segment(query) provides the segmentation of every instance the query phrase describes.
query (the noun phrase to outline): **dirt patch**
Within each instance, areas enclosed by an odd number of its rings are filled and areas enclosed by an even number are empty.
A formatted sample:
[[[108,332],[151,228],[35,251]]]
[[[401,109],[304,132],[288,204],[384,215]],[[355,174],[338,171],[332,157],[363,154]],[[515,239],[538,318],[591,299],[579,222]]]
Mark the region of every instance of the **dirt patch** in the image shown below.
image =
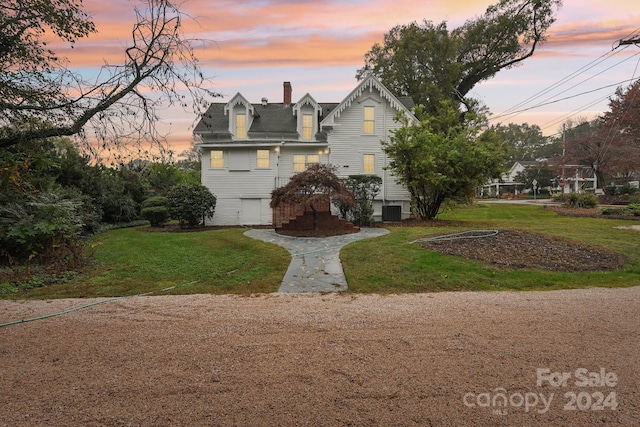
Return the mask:
[[[627,257],[621,254],[601,248],[589,246],[568,239],[543,235],[519,230],[500,230],[495,234],[484,238],[480,232],[475,239],[473,235],[464,235],[468,238],[433,241],[418,243],[424,248],[446,254],[485,262],[502,268],[521,269],[529,268],[556,271],[576,272],[583,271],[608,271],[622,268],[628,261]]]

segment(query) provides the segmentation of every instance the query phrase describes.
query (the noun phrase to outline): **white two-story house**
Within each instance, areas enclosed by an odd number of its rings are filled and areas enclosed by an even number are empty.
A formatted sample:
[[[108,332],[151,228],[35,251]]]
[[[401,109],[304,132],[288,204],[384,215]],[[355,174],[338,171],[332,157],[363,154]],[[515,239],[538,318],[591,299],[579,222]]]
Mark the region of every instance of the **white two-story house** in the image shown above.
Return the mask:
[[[335,166],[339,177],[363,174],[374,174],[381,177],[383,184],[374,205],[374,217],[378,220],[396,220],[410,215],[410,195],[386,168],[388,160],[382,149],[381,141],[387,141],[393,129],[400,127],[394,118],[399,112],[416,121],[411,111],[413,104],[410,98],[397,98],[383,86],[377,78],[370,76],[360,82],[340,103],[319,103],[308,93],[292,104],[292,85],[288,82],[283,83],[283,103],[271,103],[264,99],[259,103],[252,103],[239,93],[225,103],[212,103],[193,131],[200,140],[199,146],[202,150],[202,182],[217,198],[215,215],[207,224],[214,225],[270,225],[273,221],[270,203],[272,190],[286,184],[292,175],[315,163],[327,163]]]

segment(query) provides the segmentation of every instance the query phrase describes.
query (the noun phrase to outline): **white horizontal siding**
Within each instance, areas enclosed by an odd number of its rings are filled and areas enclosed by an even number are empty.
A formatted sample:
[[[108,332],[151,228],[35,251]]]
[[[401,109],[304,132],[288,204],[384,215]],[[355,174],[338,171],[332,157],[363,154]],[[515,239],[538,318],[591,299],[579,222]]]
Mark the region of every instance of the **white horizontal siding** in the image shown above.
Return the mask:
[[[235,171],[229,169],[229,149],[225,150],[225,169],[211,169],[210,164],[210,155],[209,150],[205,150],[202,159],[202,183],[217,197],[216,209],[213,219],[206,222],[212,225],[243,225],[242,199],[261,199],[261,210],[260,214],[261,224],[271,224],[271,211],[268,207],[272,190],[275,188],[277,172],[277,153],[272,150],[270,156],[270,169],[257,169],[256,164],[256,149],[237,148],[238,155],[247,159],[248,164],[245,170]]]
[[[394,119],[396,112],[388,103],[375,93],[365,92],[350,105],[336,120],[336,126],[328,132],[328,139],[330,151],[329,162],[337,166],[338,175],[342,177],[364,173],[364,154],[375,154],[375,174],[383,178],[383,185],[378,199],[405,201],[410,200],[409,194],[401,185],[397,184],[393,173],[384,169],[388,164],[388,160],[382,149],[381,141],[388,141],[392,129],[396,129],[400,126]],[[364,106],[375,106],[375,135],[363,135],[363,112]]]

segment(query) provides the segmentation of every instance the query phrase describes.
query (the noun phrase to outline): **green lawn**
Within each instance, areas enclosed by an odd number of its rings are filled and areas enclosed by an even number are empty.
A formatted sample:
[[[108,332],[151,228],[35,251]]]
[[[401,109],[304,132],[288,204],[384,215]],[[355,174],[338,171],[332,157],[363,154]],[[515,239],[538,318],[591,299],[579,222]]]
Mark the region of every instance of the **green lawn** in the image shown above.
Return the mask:
[[[136,295],[149,292],[156,294],[184,294],[201,293],[224,294],[246,294],[276,292],[291,258],[286,250],[275,245],[254,240],[243,235],[246,229],[236,228],[211,231],[178,233],[146,232],[138,228],[111,230],[97,236],[94,245],[96,264],[80,277],[68,284],[60,284],[34,289],[23,293],[4,295],[11,298],[41,298],[94,297]],[[177,286],[169,291],[162,290],[173,286]]]
[[[349,291],[357,293],[394,293],[469,290],[540,290],[594,287],[619,287],[640,285],[640,233],[630,230],[621,230],[613,228],[622,225],[640,225],[638,221],[631,221],[588,218],[564,217],[538,206],[525,205],[481,204],[473,208],[461,209],[442,215],[441,219],[463,221],[462,227],[401,227],[391,228],[391,233],[373,241],[360,241],[345,247],[340,254],[349,285]],[[606,272],[569,273],[528,270],[502,270],[482,263],[439,254],[408,243],[423,236],[445,234],[469,229],[518,229],[566,237],[591,244],[608,248],[628,255],[632,261],[623,270]]]
[[[470,290],[536,290],[590,287],[594,286],[617,287],[640,285],[640,232],[615,229],[618,225],[640,225],[639,221],[564,217],[538,206],[524,205],[480,204],[473,208],[459,209],[443,215],[441,219],[458,221],[457,226],[445,227],[390,227],[391,233],[383,237],[355,242],[342,249],[341,258],[351,293],[399,293]],[[150,292],[156,295],[205,293],[220,294],[247,294],[276,292],[291,258],[284,248],[245,237],[241,228],[187,233],[169,233],[147,232],[140,228],[108,231],[95,237],[95,264],[71,283],[54,285],[1,296],[7,298],[35,298],[98,297],[136,295]],[[468,229],[519,229],[562,236],[608,248],[628,255],[631,261],[623,270],[609,272],[563,273],[529,270],[507,271],[477,262],[439,254],[409,243],[419,237],[456,232]]]

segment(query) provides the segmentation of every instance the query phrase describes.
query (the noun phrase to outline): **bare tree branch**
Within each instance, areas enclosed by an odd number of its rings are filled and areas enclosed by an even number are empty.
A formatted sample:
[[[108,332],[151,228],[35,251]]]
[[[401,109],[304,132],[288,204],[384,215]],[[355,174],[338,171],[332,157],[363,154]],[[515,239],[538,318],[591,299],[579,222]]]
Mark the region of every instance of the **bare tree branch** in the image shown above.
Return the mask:
[[[98,151],[102,149],[118,150],[127,147],[139,147],[145,144],[165,150],[165,136],[158,131],[156,125],[159,119],[158,110],[161,106],[178,105],[191,111],[196,119],[207,104],[206,99],[217,95],[208,89],[209,81],[200,70],[193,48],[195,40],[186,38],[182,30],[182,12],[168,0],[144,0],[144,9],[136,9],[136,23],[133,28],[131,44],[124,50],[125,60],[123,65],[104,65],[97,80],[89,82],[75,74],[50,52],[48,61],[44,61],[41,46],[33,45],[33,36],[21,42],[34,51],[34,65],[30,68],[13,70],[5,66],[0,73],[0,147],[7,147],[21,142],[57,136],[77,136],[86,147]],[[49,2],[38,0],[27,0],[25,5],[10,16],[0,15],[1,21],[25,19],[23,9],[33,8]],[[94,28],[92,22],[83,30],[60,35],[70,41],[88,34]],[[0,60],[4,63],[12,58],[11,52],[5,55],[0,50]],[[3,41],[13,35],[3,33],[0,37]],[[42,67],[35,66],[39,57]]]

